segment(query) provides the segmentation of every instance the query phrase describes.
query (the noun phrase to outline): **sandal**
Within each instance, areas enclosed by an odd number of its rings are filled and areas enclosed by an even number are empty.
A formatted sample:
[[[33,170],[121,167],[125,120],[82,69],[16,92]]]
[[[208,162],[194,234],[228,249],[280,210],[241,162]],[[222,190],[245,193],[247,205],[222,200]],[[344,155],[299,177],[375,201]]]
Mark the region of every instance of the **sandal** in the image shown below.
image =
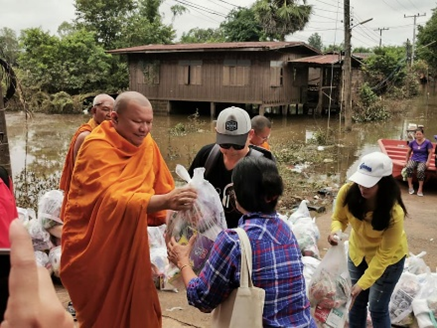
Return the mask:
[[[423,193],[422,192],[418,192],[417,195],[417,196],[422,197],[423,197]]]
[[[408,191],[410,195],[413,195],[415,191],[413,190],[415,189],[409,189],[409,191]]]

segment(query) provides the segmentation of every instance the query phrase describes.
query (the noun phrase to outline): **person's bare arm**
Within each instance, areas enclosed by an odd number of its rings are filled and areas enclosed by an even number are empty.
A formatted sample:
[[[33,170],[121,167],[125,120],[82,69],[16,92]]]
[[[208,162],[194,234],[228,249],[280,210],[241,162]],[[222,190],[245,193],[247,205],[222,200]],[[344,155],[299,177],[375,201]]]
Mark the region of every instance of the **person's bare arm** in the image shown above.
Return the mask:
[[[73,150],[73,160],[75,161],[76,158],[80,148],[85,139],[90,133],[89,131],[85,131],[81,133],[80,133],[76,140]]]

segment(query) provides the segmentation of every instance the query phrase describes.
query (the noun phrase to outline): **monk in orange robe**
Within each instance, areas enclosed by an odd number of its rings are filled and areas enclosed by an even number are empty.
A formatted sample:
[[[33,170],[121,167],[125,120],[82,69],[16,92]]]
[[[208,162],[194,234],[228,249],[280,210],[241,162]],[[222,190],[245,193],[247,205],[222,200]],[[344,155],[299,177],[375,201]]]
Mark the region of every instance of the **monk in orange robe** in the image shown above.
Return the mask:
[[[266,117],[262,115],[255,115],[251,120],[251,126],[254,132],[249,134],[249,140],[250,144],[256,146],[261,147],[270,151],[270,147],[268,143],[268,140],[270,136],[271,128],[271,124],[270,120]]]
[[[61,280],[68,291],[77,312],[77,319],[81,327],[154,328],[162,325],[160,304],[152,276],[147,229],[148,225],[159,225],[165,222],[165,209],[182,210],[191,208],[197,196],[196,191],[192,187],[174,188],[174,181],[155,142],[150,134],[153,118],[153,112],[150,102],[142,95],[136,92],[124,92],[117,97],[110,121],[103,122],[86,138],[76,160],[65,210],[62,239]]]
[[[64,198],[65,200],[68,193],[76,156],[81,146],[85,139],[91,132],[95,128],[102,122],[105,120],[110,120],[110,115],[114,105],[114,98],[106,94],[99,94],[94,99],[92,108],[90,110],[93,116],[88,122],[80,126],[72,137],[65,161],[60,181],[60,189],[64,191]],[[64,201],[63,208],[66,206]],[[61,214],[61,219],[64,217]]]

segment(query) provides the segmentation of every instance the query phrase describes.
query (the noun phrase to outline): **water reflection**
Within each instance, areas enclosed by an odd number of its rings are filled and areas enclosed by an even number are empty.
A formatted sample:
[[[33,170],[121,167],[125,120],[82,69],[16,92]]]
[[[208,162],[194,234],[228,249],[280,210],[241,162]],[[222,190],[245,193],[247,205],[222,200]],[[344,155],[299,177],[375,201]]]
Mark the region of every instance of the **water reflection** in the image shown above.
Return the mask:
[[[334,161],[321,165],[318,178],[335,177],[341,185],[355,170],[357,162],[360,157],[370,152],[379,150],[376,141],[380,138],[401,139],[408,123],[424,124],[426,137],[432,139],[437,132],[437,96],[430,97],[422,96],[411,102],[410,110],[405,113],[382,123],[356,124],[352,131],[339,136],[337,142],[343,147],[339,147]],[[71,138],[78,127],[90,117],[78,115],[46,115],[37,113],[28,121],[29,131],[29,138],[27,160],[27,164],[42,160],[57,164],[57,168],[61,168]],[[196,126],[196,131],[188,134],[175,136],[170,133],[170,129],[174,127],[179,123],[192,124],[186,116],[176,115],[172,116],[155,116],[153,126],[152,133],[171,171],[178,163],[188,167],[198,150],[204,145],[215,141],[215,134],[214,125],[210,117],[201,117],[199,122]],[[273,124],[272,133],[269,142],[274,151],[280,151],[281,146],[290,142],[305,142],[318,130],[327,130],[327,118],[316,119],[309,117],[293,116],[289,117],[275,116],[271,117]],[[17,175],[24,168],[26,156],[25,145],[25,118],[23,113],[6,113],[9,142],[13,174]],[[328,124],[334,131],[338,131],[338,117],[333,117]]]

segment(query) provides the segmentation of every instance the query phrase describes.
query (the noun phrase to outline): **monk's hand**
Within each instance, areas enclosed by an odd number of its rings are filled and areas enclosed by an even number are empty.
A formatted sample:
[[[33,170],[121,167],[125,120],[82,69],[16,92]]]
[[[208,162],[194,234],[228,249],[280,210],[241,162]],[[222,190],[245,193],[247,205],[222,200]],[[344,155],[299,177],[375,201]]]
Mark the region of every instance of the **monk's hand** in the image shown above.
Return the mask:
[[[177,188],[169,193],[169,200],[168,209],[178,211],[191,209],[193,205],[197,198],[197,192],[195,188],[188,186],[184,186],[186,187]]]
[[[63,307],[57,296],[51,279],[47,270],[41,267],[37,267],[33,248],[31,238],[22,224],[18,220],[14,220],[10,225],[9,234],[11,245],[11,269],[9,277],[9,295],[7,307],[1,327],[2,328],[34,327],[49,328],[53,327],[70,328],[74,327],[73,319]]]
[[[176,242],[175,238],[171,237],[170,241],[167,245],[167,249],[168,257],[169,261],[175,264],[178,268],[182,268],[185,264],[189,265],[190,261],[189,262],[189,257],[194,245],[196,239],[196,235],[193,235],[189,240],[188,244],[183,245]]]

